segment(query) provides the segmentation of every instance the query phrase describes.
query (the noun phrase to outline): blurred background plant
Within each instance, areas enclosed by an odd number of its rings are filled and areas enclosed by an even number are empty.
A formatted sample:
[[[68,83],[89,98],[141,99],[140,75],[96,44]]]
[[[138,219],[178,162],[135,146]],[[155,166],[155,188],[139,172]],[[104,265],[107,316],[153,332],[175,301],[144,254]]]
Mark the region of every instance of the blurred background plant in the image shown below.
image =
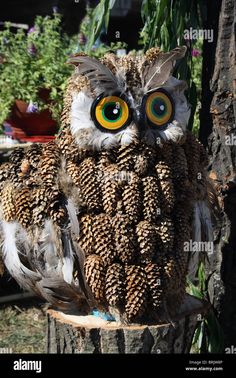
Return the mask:
[[[192,342],[191,353],[224,353],[224,339],[223,332],[213,308],[212,306],[205,316],[199,315],[198,324],[195,330]],[[187,292],[200,300],[207,300],[210,304],[210,300],[208,294],[208,284],[210,276],[206,277],[204,262],[200,262],[198,269],[198,284],[194,284],[188,280]]]
[[[1,55],[0,74],[0,125],[8,117],[15,99],[23,100],[26,102],[34,105],[36,109],[41,110],[46,107],[49,107],[55,120],[59,120],[62,107],[63,92],[66,85],[66,80],[70,75],[72,70],[71,66],[65,64],[69,54],[75,50],[77,46],[76,38],[70,38],[65,34],[63,34],[60,24],[61,18],[60,14],[55,14],[51,17],[46,17],[38,16],[35,20],[35,25],[26,32],[22,29],[18,29],[15,34],[11,27],[11,23],[7,22],[4,30],[0,31],[0,51]],[[49,104],[46,104],[38,94],[44,89],[49,90]]]

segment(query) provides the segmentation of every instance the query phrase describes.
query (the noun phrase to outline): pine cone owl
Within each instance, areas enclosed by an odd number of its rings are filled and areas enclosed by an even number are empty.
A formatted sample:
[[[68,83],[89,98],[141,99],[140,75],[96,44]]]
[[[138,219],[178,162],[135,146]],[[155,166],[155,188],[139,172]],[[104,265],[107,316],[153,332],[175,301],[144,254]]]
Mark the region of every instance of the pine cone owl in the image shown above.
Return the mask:
[[[184,246],[190,239],[200,241],[203,233],[208,241],[211,237],[211,222],[207,199],[205,164],[200,143],[186,131],[190,110],[184,94],[186,83],[171,76],[176,60],[182,58],[186,51],[184,46],[165,53],[153,48],[143,55],[130,55],[120,58],[108,53],[101,61],[79,53],[68,60],[76,69],[68,84],[62,118],[62,130],[55,140],[45,145],[35,145],[24,151],[14,151],[9,162],[1,166],[1,224],[3,239],[2,253],[4,262],[11,275],[23,286],[60,308],[76,307],[80,312],[89,314],[94,308],[112,314],[123,321],[144,323],[160,319],[165,320],[174,315],[173,310],[180,306],[184,299],[187,273],[194,279],[199,256],[186,252]]]

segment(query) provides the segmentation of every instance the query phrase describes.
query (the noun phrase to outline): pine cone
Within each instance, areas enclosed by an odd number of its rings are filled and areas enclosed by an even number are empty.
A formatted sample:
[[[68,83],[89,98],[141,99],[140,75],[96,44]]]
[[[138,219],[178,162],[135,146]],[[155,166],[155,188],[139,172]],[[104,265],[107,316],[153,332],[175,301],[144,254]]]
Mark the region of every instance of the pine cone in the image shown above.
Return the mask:
[[[137,225],[136,229],[138,240],[140,251],[140,262],[146,264],[152,262],[155,255],[156,250],[157,246],[156,235],[155,227],[150,223],[146,221],[142,221]]]
[[[101,151],[99,154],[98,163],[98,167],[102,172],[104,168],[116,162],[116,149],[114,148],[111,150],[107,150]]]
[[[189,215],[182,206],[179,205],[175,207],[174,216],[175,239],[175,240],[174,244],[176,249],[182,250],[185,241],[189,241],[191,232],[192,223],[190,217],[190,213]]]
[[[75,162],[69,161],[67,161],[66,167],[66,171],[69,175],[71,178],[73,183],[74,183],[78,188],[80,184],[79,179],[79,173],[80,171],[78,166]]]
[[[141,185],[140,180],[138,176],[134,173],[129,172],[129,179],[127,183],[124,187],[123,193],[122,194],[123,204],[125,212],[130,219],[131,222],[132,220],[135,224],[139,221],[141,214],[141,210],[142,210],[140,205],[142,201],[140,183]]]
[[[193,182],[193,186],[197,179],[197,176],[200,159],[200,151],[201,149],[200,144],[193,135],[189,132],[187,132],[186,136],[186,140],[183,146],[183,147],[185,151],[188,168],[189,180]]]
[[[139,147],[139,151],[135,161],[134,169],[136,173],[140,176],[141,176],[148,173],[148,171],[152,170],[155,164],[156,157],[157,153],[157,151],[154,147],[150,146],[145,143],[141,143]]]
[[[164,268],[163,275],[163,287],[165,288],[166,292],[175,292],[177,287],[179,283],[178,278],[176,274],[176,263],[174,257],[170,256],[168,257],[166,257],[165,260],[163,268]]]
[[[17,165],[19,166],[24,156],[24,149],[22,148],[15,148],[11,154],[9,158],[10,163],[15,164],[13,165]]]
[[[160,190],[158,186],[158,181],[156,177],[152,176],[148,176],[142,179],[143,189],[143,209],[144,219],[150,222],[156,222],[160,216],[161,211],[160,204]]]
[[[50,200],[47,211],[48,215],[52,220],[54,222],[59,226],[62,227],[62,226],[66,226],[68,222],[68,215],[66,207],[66,199],[63,193],[58,190],[57,188],[52,188],[50,194]]]
[[[110,165],[106,167],[104,167],[103,171],[99,171],[101,172],[101,187],[102,199],[103,207],[105,211],[109,216],[113,216],[116,214],[117,210],[117,205],[121,195],[120,191],[121,191],[119,183],[119,172],[116,165]]]
[[[124,304],[125,288],[125,273],[123,268],[120,264],[116,263],[108,267],[106,275],[106,283],[105,287],[106,299],[109,305],[115,307],[122,308]]]
[[[135,143],[131,143],[131,144],[123,146],[120,147],[118,151],[117,162],[120,171],[121,170],[128,171],[133,170],[135,162],[135,157],[137,153],[137,144]]]
[[[174,180],[177,181],[177,185],[185,185],[185,183],[188,178],[188,164],[186,158],[185,152],[182,146],[176,144],[173,149],[173,164],[172,168]]]
[[[168,141],[163,143],[162,147],[159,147],[157,155],[165,161],[167,165],[171,167],[173,163],[173,148],[175,148],[176,144],[177,143],[173,144],[173,143]]]
[[[79,151],[79,148],[74,139],[69,128],[63,128],[57,137],[57,143],[63,157],[68,161],[75,163],[79,161],[79,160],[82,156],[81,151]]]
[[[113,262],[116,255],[113,240],[111,221],[111,218],[105,214],[99,214],[93,218],[92,230],[94,239],[94,248],[95,254],[99,255],[102,259],[105,266],[109,265]]]
[[[117,216],[113,217],[112,223],[113,221],[114,236],[115,244],[118,258],[124,263],[130,264],[134,261],[136,254],[136,248],[137,243],[133,226],[128,217],[117,212]]]
[[[39,163],[41,159],[42,151],[42,145],[38,144],[32,144],[34,145],[30,146],[28,150],[26,150],[25,158],[29,161],[30,165],[34,168],[37,168]]]
[[[32,204],[31,193],[29,189],[28,188],[24,188],[15,192],[15,199],[16,215],[19,223],[24,227],[26,227],[30,225],[32,221],[32,212],[31,208]]]
[[[172,219],[169,217],[163,217],[161,221],[156,227],[157,239],[158,251],[159,249],[162,254],[170,253],[172,251],[174,243],[174,238],[175,234],[174,225]]]
[[[162,207],[161,212],[165,214],[169,214],[173,209],[175,201],[174,188],[174,186],[172,180],[172,175],[170,167],[163,161],[159,161],[157,165],[156,166],[156,170],[159,182],[159,184],[161,191],[161,196],[162,202],[161,200]]]
[[[145,266],[145,270],[147,277],[147,281],[152,300],[152,303],[155,310],[159,309],[162,303],[163,295],[163,283],[165,282],[162,282],[163,278],[163,273],[161,268],[158,264],[150,263]]]
[[[85,277],[88,284],[95,299],[102,303],[105,301],[105,269],[103,261],[101,257],[96,255],[90,255],[86,258],[84,267],[85,273]]]
[[[0,166],[0,190],[2,190],[5,184],[5,182],[10,176],[10,163],[5,163]]]
[[[1,202],[3,214],[3,218],[8,222],[10,222],[14,220],[16,216],[16,211],[14,195],[14,188],[11,186],[13,185],[6,185],[3,190],[1,196]]]
[[[80,228],[79,245],[86,255],[95,254],[95,244],[93,230],[92,226],[93,222],[93,217],[90,215],[86,214],[86,215],[80,217],[79,222]]]
[[[98,171],[93,158],[87,158],[80,164],[79,169],[79,183],[81,191],[81,195],[82,199],[86,204],[90,210],[95,211],[101,211],[102,209],[101,203],[100,190],[98,176]]]
[[[55,142],[49,142],[43,146],[42,156],[41,157],[39,167],[39,174],[41,179],[44,186],[48,186],[51,187],[57,180],[58,171],[60,163],[60,152]]]
[[[125,271],[126,275],[126,299],[125,312],[129,321],[133,321],[139,318],[145,312],[148,300],[148,292],[147,279],[145,271],[141,266],[131,265],[126,267]]]
[[[33,223],[37,225],[42,225],[43,221],[46,217],[47,213],[48,202],[49,194],[50,192],[48,188],[44,188],[42,187],[40,188],[34,189],[32,192],[32,211]]]

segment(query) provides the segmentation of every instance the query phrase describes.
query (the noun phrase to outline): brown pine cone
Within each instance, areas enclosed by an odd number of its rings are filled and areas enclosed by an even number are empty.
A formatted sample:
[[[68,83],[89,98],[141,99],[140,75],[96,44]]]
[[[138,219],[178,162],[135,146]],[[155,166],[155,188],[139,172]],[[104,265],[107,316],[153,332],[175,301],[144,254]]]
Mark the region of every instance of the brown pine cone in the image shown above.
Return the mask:
[[[26,150],[25,158],[29,161],[30,165],[34,168],[37,168],[39,163],[41,159],[42,149],[43,149],[42,145],[38,144],[32,144],[34,145],[30,146],[28,150]]]
[[[81,216],[79,220],[80,232],[79,239],[78,241],[81,248],[84,252],[86,255],[95,254],[96,252],[95,248],[95,244],[93,230],[92,226],[93,222],[93,218],[91,215],[87,214],[82,216]]]
[[[101,257],[97,255],[90,255],[86,258],[84,267],[85,275],[86,280],[95,299],[102,303],[105,301],[105,272],[106,274],[105,267],[103,261]]]
[[[119,170],[122,171],[122,170],[127,171],[133,170],[135,162],[135,157],[137,153],[137,145],[136,143],[132,143],[130,144],[125,146],[121,146],[118,151],[117,162]]]
[[[158,186],[158,181],[156,177],[152,176],[147,176],[142,179],[143,189],[143,209],[144,219],[150,222],[156,222],[160,216],[161,212],[160,195],[160,190]]]
[[[139,144],[139,149],[135,162],[134,169],[136,173],[140,176],[144,175],[148,173],[148,171],[152,170],[155,164],[156,157],[157,153],[157,149],[144,143]]]
[[[24,188],[15,192],[15,201],[16,215],[19,223],[24,227],[26,227],[30,225],[32,221],[32,212],[31,208],[32,204],[31,192],[28,188]]]
[[[121,264],[115,263],[108,267],[106,274],[106,283],[105,287],[106,299],[109,305],[115,307],[122,308],[124,304],[125,290],[125,274],[124,269]]]
[[[145,271],[142,267],[134,265],[130,265],[125,268],[126,278],[126,294],[125,301],[126,299],[125,310],[126,316],[129,321],[134,321],[138,319],[145,312],[148,301],[148,292],[147,279]]]
[[[19,166],[24,156],[24,149],[22,148],[15,148],[11,154],[9,158],[10,163],[15,164],[13,165],[17,165]]]
[[[131,172],[130,171],[127,183],[124,186],[122,197],[124,210],[127,215],[130,219],[131,222],[132,220],[135,224],[139,221],[141,214],[141,205],[142,201],[141,190],[141,183],[139,178],[135,173]]]
[[[42,154],[39,165],[39,175],[41,179],[44,186],[48,186],[51,187],[57,180],[58,171],[60,164],[60,151],[55,142],[49,142],[43,146]]]
[[[118,201],[120,200],[121,194],[121,190],[119,182],[119,172],[116,165],[110,165],[108,166],[103,168],[103,169],[100,173],[101,177],[100,184],[102,196],[102,199],[103,207],[105,211],[109,216],[113,216],[116,214]]]
[[[155,255],[156,250],[157,246],[156,233],[155,226],[154,226],[150,223],[147,221],[142,221],[137,225],[136,230],[138,239],[140,254],[140,262],[146,264],[152,262]]]
[[[79,180],[79,171],[80,173],[79,167],[75,162],[71,161],[67,161],[66,166],[66,172],[68,173],[71,178],[73,183],[74,183],[78,188],[80,183]]]
[[[134,227],[127,216],[120,213],[116,213],[118,214],[113,218],[112,222],[114,231],[114,237],[117,254],[119,260],[125,263],[129,264],[133,262],[136,256],[137,241],[135,237]]]
[[[102,209],[99,183],[98,170],[96,166],[94,158],[87,158],[83,160],[79,167],[79,186],[81,191],[81,195],[82,199],[87,205],[89,210],[96,211],[101,211]]]
[[[4,188],[5,182],[10,176],[10,163],[5,163],[0,166],[0,191]]]
[[[147,277],[147,281],[149,289],[151,296],[153,306],[155,310],[159,309],[162,303],[163,295],[163,286],[164,282],[162,282],[163,278],[163,273],[162,269],[159,265],[152,263],[150,263],[145,266],[145,270]]]
[[[79,148],[74,139],[69,128],[65,128],[60,131],[60,132],[57,137],[57,143],[62,155],[67,161],[74,162],[74,163],[78,162],[81,156],[81,151],[80,153]]]
[[[157,240],[158,250],[163,254],[169,253],[173,250],[175,232],[174,225],[172,219],[169,217],[163,217],[160,223],[156,226]]]
[[[95,254],[99,255],[102,259],[105,266],[112,264],[116,255],[113,239],[111,220],[111,218],[105,214],[101,214],[94,216],[93,220],[92,229],[94,241],[94,248]]]
[[[186,180],[188,180],[188,164],[186,158],[185,152],[183,146],[177,145],[175,145],[173,149],[173,164],[172,168],[174,181],[176,181],[178,186],[185,185]]]
[[[14,196],[15,192],[14,189],[12,185],[6,185],[2,191],[1,198],[1,202],[3,214],[3,218],[8,222],[12,221],[15,219],[16,215],[15,198]]]
[[[171,169],[168,164],[167,164],[163,161],[159,161],[157,165],[156,166],[156,170],[159,182],[159,186],[161,191],[161,206],[162,204],[161,210],[162,214],[169,214],[173,209],[175,201],[174,188]]]

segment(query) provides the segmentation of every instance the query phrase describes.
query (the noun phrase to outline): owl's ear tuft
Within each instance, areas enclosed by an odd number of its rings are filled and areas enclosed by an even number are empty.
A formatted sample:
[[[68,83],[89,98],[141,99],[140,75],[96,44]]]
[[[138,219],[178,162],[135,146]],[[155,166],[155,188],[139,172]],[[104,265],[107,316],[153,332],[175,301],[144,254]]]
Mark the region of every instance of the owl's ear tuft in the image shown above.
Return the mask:
[[[113,92],[118,90],[120,83],[118,85],[118,81],[115,75],[111,72],[109,68],[104,65],[98,60],[95,58],[91,57],[82,54],[78,54],[71,57],[67,62],[77,66],[78,74],[85,76],[89,80],[91,88],[98,94],[105,92]]]
[[[80,53],[71,54],[67,61],[66,60],[66,64],[73,64],[74,66],[78,66],[79,64],[77,57],[83,56],[87,56],[88,55],[83,52],[78,52]]]
[[[143,63],[141,70],[142,85],[144,93],[146,93],[150,91],[158,88],[162,86],[168,79],[170,77],[175,65],[176,60],[183,58],[187,50],[187,46],[180,46],[182,47],[177,47],[169,52],[161,52],[157,48],[149,50],[146,54],[146,58]]]

